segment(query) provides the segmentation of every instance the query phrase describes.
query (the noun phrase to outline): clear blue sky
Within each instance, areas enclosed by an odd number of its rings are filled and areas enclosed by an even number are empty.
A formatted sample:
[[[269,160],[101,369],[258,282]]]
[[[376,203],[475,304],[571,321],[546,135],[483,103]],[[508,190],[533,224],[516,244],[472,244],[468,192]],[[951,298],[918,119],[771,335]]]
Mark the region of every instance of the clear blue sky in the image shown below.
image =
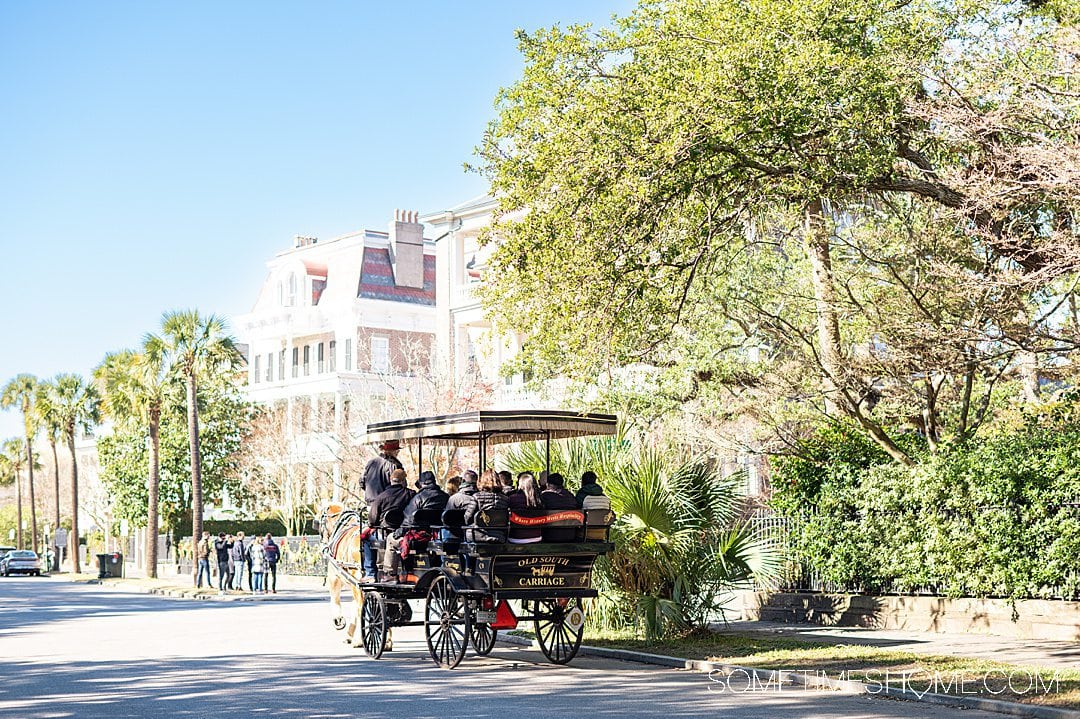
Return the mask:
[[[397,207],[429,212],[451,206],[486,191],[482,178],[462,171],[493,112],[494,94],[519,76],[522,65],[513,30],[577,22],[607,23],[612,13],[626,14],[630,0],[545,0],[541,2],[356,2],[8,2],[0,4],[0,348],[0,383],[23,371],[46,377],[66,370],[87,374],[107,351],[135,345],[167,309],[192,307],[229,316],[250,310],[265,272],[265,261],[299,234],[329,237],[365,227],[383,229]],[[21,432],[14,412],[0,412],[0,439]]]

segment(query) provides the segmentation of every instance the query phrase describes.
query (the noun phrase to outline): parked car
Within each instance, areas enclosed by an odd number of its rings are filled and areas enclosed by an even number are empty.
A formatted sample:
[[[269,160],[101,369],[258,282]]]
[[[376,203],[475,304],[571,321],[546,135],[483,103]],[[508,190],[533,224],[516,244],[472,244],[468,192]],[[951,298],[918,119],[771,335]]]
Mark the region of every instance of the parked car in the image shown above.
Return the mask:
[[[0,560],[10,552],[16,550],[17,547],[6,545],[0,545]]]
[[[7,577],[13,574],[32,574],[40,577],[42,569],[41,561],[36,553],[30,550],[11,550],[0,561],[0,575]]]

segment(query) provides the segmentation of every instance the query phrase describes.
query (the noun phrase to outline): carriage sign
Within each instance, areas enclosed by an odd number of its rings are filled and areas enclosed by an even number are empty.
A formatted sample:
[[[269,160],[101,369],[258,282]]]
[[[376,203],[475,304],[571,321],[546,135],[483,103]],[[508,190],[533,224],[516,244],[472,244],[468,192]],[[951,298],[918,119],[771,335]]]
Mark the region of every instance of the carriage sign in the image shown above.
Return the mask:
[[[495,585],[502,590],[590,587],[591,571],[595,556],[591,554],[577,555],[531,556],[522,557],[502,556],[495,560],[493,571]]]

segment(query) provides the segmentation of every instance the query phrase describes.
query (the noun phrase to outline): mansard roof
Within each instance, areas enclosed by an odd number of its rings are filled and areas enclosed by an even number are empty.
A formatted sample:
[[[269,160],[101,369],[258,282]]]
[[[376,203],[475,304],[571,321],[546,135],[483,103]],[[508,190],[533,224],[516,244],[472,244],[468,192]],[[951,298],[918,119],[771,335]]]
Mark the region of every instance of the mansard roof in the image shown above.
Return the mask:
[[[435,306],[435,279],[436,275],[434,255],[424,254],[424,289],[396,286],[389,249],[366,246],[364,250],[362,271],[357,294],[359,298],[375,299],[431,306]]]

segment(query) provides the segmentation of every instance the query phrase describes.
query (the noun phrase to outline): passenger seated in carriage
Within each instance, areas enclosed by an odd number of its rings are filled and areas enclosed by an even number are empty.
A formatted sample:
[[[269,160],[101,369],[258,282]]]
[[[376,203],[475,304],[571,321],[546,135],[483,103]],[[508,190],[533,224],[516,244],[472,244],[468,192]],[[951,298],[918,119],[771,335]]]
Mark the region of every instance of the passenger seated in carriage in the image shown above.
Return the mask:
[[[514,510],[534,510],[543,508],[538,483],[531,473],[524,472],[519,475],[518,490],[508,497],[509,509]],[[509,529],[509,542],[517,544],[533,543],[542,541],[542,526],[523,526],[512,524]]]
[[[493,470],[488,469],[483,472],[477,484],[477,493],[472,497],[473,501],[465,510],[464,520],[466,525],[473,525],[480,512],[494,510],[508,510],[509,506],[507,498],[502,492],[496,476]],[[489,542],[502,542],[506,541],[505,531],[498,529],[472,529],[474,541]]]
[[[597,475],[590,470],[583,473],[581,479],[581,486],[575,496],[578,506],[584,510],[597,509],[610,509],[610,501],[604,493],[602,488],[597,482]]]
[[[514,481],[511,472],[503,470],[497,473],[497,478],[502,492],[508,496],[517,491],[514,485]]]
[[[458,494],[462,486],[462,476],[454,476],[446,480],[446,489],[449,499],[442,515],[442,522],[443,528],[441,532],[441,537],[444,541],[456,539],[460,539],[460,525],[463,521],[463,509],[459,510],[461,516],[453,529],[448,526],[448,520],[452,518],[447,516],[446,510],[449,509],[454,496]]]
[[[547,478],[547,488],[542,491],[541,496],[541,501],[545,509],[578,509],[578,504],[573,494],[569,493],[564,486],[565,481],[563,475],[559,473],[551,473]]]
[[[400,527],[395,533],[395,537],[401,539],[409,530],[425,530],[430,529],[432,523],[422,521],[422,517],[444,511],[450,496],[439,487],[434,473],[426,471],[421,473],[417,483],[418,490],[404,509],[404,519]]]
[[[406,475],[404,470],[399,469],[392,472],[390,478],[390,486],[376,497],[369,506],[368,525],[371,530],[395,530],[400,526],[405,508],[416,493],[406,487]],[[365,581],[375,580],[376,549],[372,533],[368,532],[369,536],[364,540],[365,566]]]
[[[415,494],[414,490],[410,489],[406,486],[406,474],[404,470],[399,469],[392,472],[390,478],[390,486],[375,498],[369,508],[368,525],[373,528],[396,529],[400,524],[404,510]],[[394,519],[395,515],[399,518]]]

